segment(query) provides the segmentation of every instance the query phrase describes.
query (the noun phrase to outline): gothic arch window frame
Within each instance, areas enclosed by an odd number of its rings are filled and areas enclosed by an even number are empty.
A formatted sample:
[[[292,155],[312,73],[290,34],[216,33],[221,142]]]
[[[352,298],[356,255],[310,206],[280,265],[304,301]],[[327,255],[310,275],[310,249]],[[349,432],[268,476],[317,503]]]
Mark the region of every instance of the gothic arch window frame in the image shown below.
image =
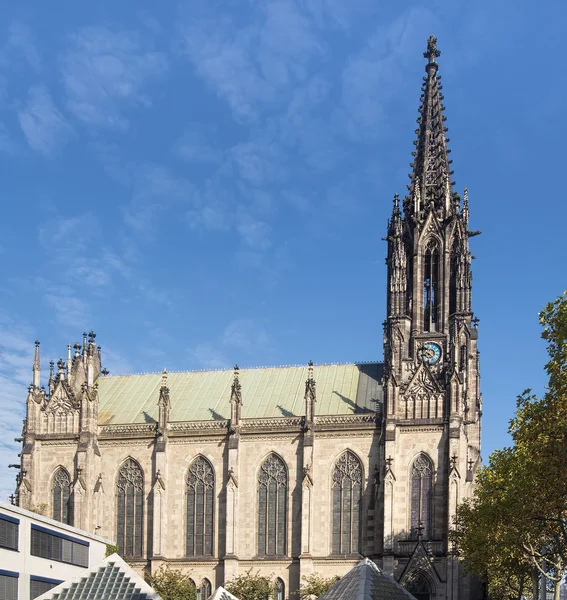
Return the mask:
[[[290,502],[290,472],[286,460],[277,452],[271,449],[261,460],[256,472],[256,537],[257,555],[261,557],[275,557],[288,555],[288,533]],[[268,474],[264,468],[270,457],[274,457],[280,461],[285,473],[285,482],[279,482],[285,491],[282,496],[285,500],[285,505],[280,515],[277,511],[281,508],[279,492],[280,487],[276,486],[276,507],[275,522],[271,524],[275,526],[274,553],[269,552],[270,541],[268,532],[270,514],[268,508],[269,499],[266,492],[266,509],[264,514],[262,514],[262,505],[260,493],[262,485],[266,487],[270,480],[274,480],[273,475]],[[261,539],[261,519],[262,515],[264,523],[264,540],[263,545]],[[279,535],[282,530],[281,525],[283,519],[283,541]],[[261,482],[261,477],[265,480]]]
[[[416,600],[428,600],[436,597],[436,587],[435,582],[429,574],[421,569],[419,569],[409,574],[404,583],[403,587],[409,592],[416,597]],[[424,584],[427,586],[428,590],[420,591],[420,587]]]
[[[146,479],[144,470],[140,462],[132,456],[129,455],[121,461],[117,470],[114,483],[115,509],[116,542],[123,556],[129,558],[139,558],[143,557],[145,546],[144,542],[145,538],[146,512],[145,507],[147,497],[146,490]],[[132,535],[132,553],[127,552],[126,546],[128,533],[126,527],[128,517],[127,512],[126,498],[124,502],[122,529],[124,535],[120,535],[120,525],[119,521],[120,511],[120,481],[122,470],[130,463],[134,463],[139,469],[141,476],[141,484],[138,489],[141,490],[141,498],[139,501],[135,493],[133,498]],[[141,509],[141,514],[135,510],[137,506]],[[139,547],[135,549],[135,545],[139,542]]]
[[[198,590],[199,594],[198,595],[198,600],[208,600],[212,595],[212,584],[210,580],[206,577],[204,577],[201,582],[201,584]]]
[[[437,235],[430,233],[424,241],[422,247],[423,248],[421,269],[422,279],[422,306],[423,330],[427,332],[434,332],[439,330],[438,324],[441,318],[442,294],[440,289],[441,279],[442,255],[442,241]],[[436,251],[436,264],[434,261],[434,254]],[[428,264],[428,252],[430,254],[429,265]]]
[[[452,315],[456,313],[457,305],[457,262],[458,256],[461,250],[462,239],[455,232],[452,238],[450,246],[450,251],[448,259],[449,263],[448,265],[449,281],[449,315]]]
[[[50,493],[52,519],[72,526],[73,524],[73,485],[70,473],[63,465],[58,465],[54,470],[51,477]],[[62,518],[58,518],[55,514],[55,493],[56,479],[60,473],[64,473],[66,475],[68,484],[68,495],[66,500],[67,508],[66,510],[67,514],[67,519],[63,520],[64,509],[63,508],[63,496],[58,500],[61,504],[59,513]],[[62,490],[60,494],[64,494]]]
[[[215,557],[215,519],[216,501],[215,493],[217,488],[216,483],[216,473],[212,461],[204,455],[199,452],[191,461],[184,476],[185,528],[185,554],[189,557]],[[195,519],[192,536],[193,538],[193,550],[190,552],[190,490],[191,486],[190,479],[192,473],[191,469],[198,461],[202,461],[210,470],[212,481],[209,488],[212,492],[211,497],[210,526],[207,531],[207,524],[205,502],[206,496],[204,488],[203,493],[203,505],[202,548],[203,552],[198,552],[197,543],[199,534],[197,530],[197,523]],[[196,513],[199,502],[196,494],[194,501],[194,506],[195,510],[194,519],[197,517]],[[207,538],[210,545],[210,552],[206,552]],[[206,475],[203,475],[200,480],[205,481]]]
[[[285,600],[285,587],[286,589],[285,583],[282,578],[278,577],[277,577],[275,581],[274,588],[274,600]]]
[[[420,451],[412,457],[409,463],[408,476],[408,500],[407,505],[409,508],[407,515],[408,530],[409,534],[408,538],[414,540],[418,540],[418,533],[417,529],[420,525],[423,527],[422,540],[433,539],[434,521],[434,502],[435,478],[436,472],[435,467],[435,463],[429,454],[424,451]],[[429,497],[425,505],[423,501],[423,478],[420,478],[420,482],[418,504],[418,514],[414,516],[415,497],[414,496],[414,470],[417,462],[421,459],[425,459],[428,463],[430,470],[430,474]],[[423,508],[425,507],[427,511],[427,517],[425,522],[423,522]]]
[[[350,448],[346,448],[338,453],[331,464],[329,489],[330,493],[330,554],[336,556],[353,555],[357,555],[361,554],[362,546],[362,521],[364,494],[365,475],[363,462],[357,452]],[[337,516],[336,510],[337,506],[335,496],[335,475],[339,461],[344,456],[350,455],[357,461],[360,471],[360,493],[358,501],[358,520],[353,519],[356,515],[352,507],[352,501],[350,505],[349,520],[350,532],[348,546],[348,552],[342,552],[347,549],[344,545],[344,533],[343,529],[345,522],[345,516],[344,511],[346,500],[343,495],[343,489],[337,490],[340,495],[339,511]],[[356,523],[356,528],[354,532],[352,526]],[[335,537],[338,533],[338,539]]]

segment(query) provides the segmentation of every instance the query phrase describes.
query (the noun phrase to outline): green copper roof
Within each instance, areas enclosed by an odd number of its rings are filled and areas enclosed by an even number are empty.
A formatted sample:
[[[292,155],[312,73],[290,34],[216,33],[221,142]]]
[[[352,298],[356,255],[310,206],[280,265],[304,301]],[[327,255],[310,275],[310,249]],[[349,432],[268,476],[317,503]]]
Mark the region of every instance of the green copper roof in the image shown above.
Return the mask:
[[[376,411],[376,402],[382,402],[382,389],[380,385],[382,365],[378,363],[344,364],[314,366],[317,398],[316,415],[341,415]],[[240,370],[240,381],[242,388],[242,418],[265,418],[299,416],[304,415],[304,398],[307,367],[274,367]],[[196,372],[168,373],[167,380],[171,404],[170,421],[192,421],[226,419],[230,417],[230,399],[233,370]],[[99,378],[99,425],[140,423],[157,421],[159,392],[162,380],[162,374],[145,374],[141,375],[109,376]]]

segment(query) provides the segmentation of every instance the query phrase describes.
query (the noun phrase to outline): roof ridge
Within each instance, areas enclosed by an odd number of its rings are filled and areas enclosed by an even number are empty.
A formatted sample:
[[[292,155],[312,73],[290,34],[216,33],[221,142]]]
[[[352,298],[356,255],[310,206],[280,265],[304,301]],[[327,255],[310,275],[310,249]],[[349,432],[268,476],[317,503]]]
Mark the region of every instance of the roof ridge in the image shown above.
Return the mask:
[[[302,363],[298,364],[268,365],[263,365],[247,367],[239,367],[239,372],[266,369],[275,369],[307,367],[307,363]],[[352,365],[377,364],[382,364],[381,360],[366,360],[364,361],[349,361],[335,362],[313,363],[314,367]],[[234,368],[205,368],[203,369],[175,370],[167,370],[168,375],[175,374],[197,373],[216,372],[233,372]],[[163,370],[159,371],[141,372],[110,374],[102,377],[102,379],[108,379],[120,377],[124,377],[146,375],[163,375]]]

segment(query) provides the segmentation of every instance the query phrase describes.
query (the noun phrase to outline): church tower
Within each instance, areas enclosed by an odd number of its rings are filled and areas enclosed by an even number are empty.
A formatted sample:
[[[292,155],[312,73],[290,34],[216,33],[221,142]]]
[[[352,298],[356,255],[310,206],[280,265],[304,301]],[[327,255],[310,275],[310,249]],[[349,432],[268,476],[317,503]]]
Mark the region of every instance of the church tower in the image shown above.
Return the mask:
[[[424,56],[427,60],[423,82],[409,192],[401,205],[396,194],[387,233],[388,253],[387,315],[384,340],[384,390],[385,394],[384,445],[384,568],[420,597],[430,596],[452,598],[468,595],[467,581],[460,578],[456,549],[451,547],[449,536],[457,504],[471,493],[475,472],[480,460],[481,395],[479,389],[478,320],[473,317],[471,306],[472,277],[469,238],[480,232],[469,231],[468,190],[462,197],[454,191],[441,84],[437,60],[440,55],[435,36],[430,36]]]

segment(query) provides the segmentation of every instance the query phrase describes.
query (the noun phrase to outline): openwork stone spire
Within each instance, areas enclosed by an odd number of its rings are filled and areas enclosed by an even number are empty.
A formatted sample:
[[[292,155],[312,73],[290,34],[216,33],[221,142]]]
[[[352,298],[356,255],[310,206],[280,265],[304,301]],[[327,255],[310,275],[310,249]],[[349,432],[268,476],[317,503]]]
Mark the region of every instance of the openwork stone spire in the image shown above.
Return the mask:
[[[242,401],[241,385],[239,379],[239,369],[238,365],[235,365],[233,375],[233,382],[231,388],[231,395],[230,399],[231,409],[231,429],[239,428],[240,420]]]
[[[38,389],[40,385],[40,357],[39,350],[40,342],[36,340],[35,345],[35,352],[33,366],[33,388]]]
[[[308,374],[306,382],[305,396],[306,408],[306,421],[309,423],[313,422],[315,414],[316,390],[316,383],[313,376],[313,362],[309,360],[308,367]]]
[[[416,148],[412,154],[416,159],[411,163],[412,171],[410,175],[409,195],[403,204],[406,214],[417,216],[432,205],[441,211],[442,216],[448,216],[453,210],[450,162],[448,155],[446,132],[443,99],[441,91],[440,76],[437,75],[438,68],[437,59],[441,54],[437,47],[437,38],[430,35],[424,57],[428,59],[420,101],[417,135]]]

